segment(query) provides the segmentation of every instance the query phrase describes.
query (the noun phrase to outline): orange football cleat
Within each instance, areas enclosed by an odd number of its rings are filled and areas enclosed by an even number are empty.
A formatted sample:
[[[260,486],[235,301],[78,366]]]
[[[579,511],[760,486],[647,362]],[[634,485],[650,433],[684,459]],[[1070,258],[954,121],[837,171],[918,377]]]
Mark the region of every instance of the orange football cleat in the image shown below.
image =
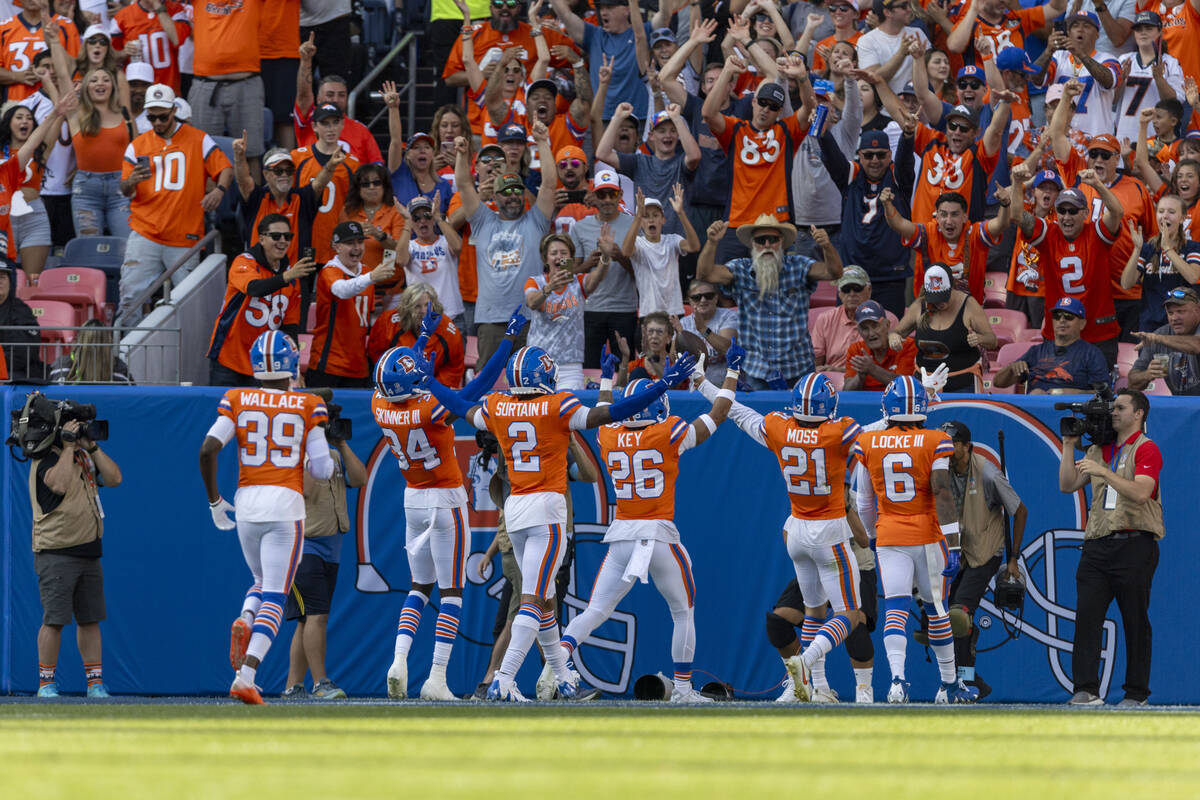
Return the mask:
[[[243,684],[240,679],[235,679],[228,694],[232,697],[239,700],[245,704],[250,705],[265,705],[257,686]]]
[[[235,672],[240,669],[245,659],[246,652],[252,635],[252,629],[250,624],[246,622],[244,618],[239,616],[233,623],[231,628],[230,651],[230,659],[231,667]]]

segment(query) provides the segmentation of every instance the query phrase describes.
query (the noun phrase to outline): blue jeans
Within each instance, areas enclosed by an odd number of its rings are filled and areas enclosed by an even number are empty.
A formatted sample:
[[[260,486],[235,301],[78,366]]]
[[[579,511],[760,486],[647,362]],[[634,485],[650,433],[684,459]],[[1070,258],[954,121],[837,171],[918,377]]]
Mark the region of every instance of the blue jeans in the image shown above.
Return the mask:
[[[121,172],[96,173],[77,171],[74,177],[72,189],[72,206],[78,235],[103,235],[106,229],[113,236],[128,238],[130,231],[129,219],[130,209],[130,199],[121,195],[119,186],[121,177]]]

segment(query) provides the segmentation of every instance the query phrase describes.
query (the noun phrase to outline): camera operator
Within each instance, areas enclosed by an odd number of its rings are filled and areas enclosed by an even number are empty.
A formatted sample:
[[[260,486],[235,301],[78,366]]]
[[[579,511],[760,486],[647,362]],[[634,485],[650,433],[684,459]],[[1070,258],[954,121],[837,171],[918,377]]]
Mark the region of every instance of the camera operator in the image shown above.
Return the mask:
[[[341,407],[332,402],[332,393],[329,389],[310,390],[325,401],[330,416],[326,436],[334,466],[332,474],[327,480],[317,479],[307,472],[304,477],[305,519],[303,554],[285,605],[285,619],[298,621],[291,641],[287,687],[282,696],[286,699],[300,699],[304,697],[305,672],[311,672],[313,681],[312,698],[323,700],[345,699],[346,693],[328,677],[325,668],[327,627],[338,571],[343,534],[350,529],[346,489],[363,487],[367,479],[366,467],[347,444],[351,434],[349,420],[340,418]]]
[[[973,623],[973,615],[993,578],[1000,571],[1006,538],[1004,511],[1013,518],[1013,542],[1004,567],[1005,575],[1011,580],[1018,580],[1020,575],[1017,556],[1020,551],[1028,510],[1003,473],[982,455],[974,453],[970,429],[959,420],[942,424],[941,429],[951,436],[954,449],[950,468],[951,485],[959,513],[964,565],[950,587],[951,622],[954,627],[954,641],[958,678],[968,685],[978,688],[981,701],[992,690],[975,671],[977,629]],[[956,619],[955,609],[960,610],[966,619]]]
[[[62,425],[48,449],[32,458],[29,486],[32,509],[34,562],[44,614],[38,635],[39,697],[57,697],[59,693],[55,674],[63,627],[74,619],[77,626],[77,643],[84,665],[89,699],[109,697],[102,678],[102,651],[99,624],[106,616],[101,560],[104,514],[98,495],[98,486],[117,487],[123,478],[119,467],[88,435],[88,423],[75,418]],[[33,407],[42,406],[40,415],[45,417],[50,400],[33,400]]]
[[[1158,447],[1143,432],[1149,409],[1148,397],[1138,390],[1121,389],[1111,405],[1111,423],[1116,436],[1112,443],[1088,446],[1084,459],[1074,460],[1078,436],[1064,435],[1059,474],[1060,491],[1070,494],[1091,483],[1092,497],[1081,556],[1076,574],[1077,607],[1072,657],[1074,692],[1069,705],[1102,705],[1104,701],[1099,695],[1099,658],[1105,614],[1114,597],[1120,609],[1126,644],[1125,696],[1118,707],[1146,706],[1149,689],[1152,632],[1148,612],[1152,580],[1159,558],[1158,540],[1165,534],[1158,482],[1163,460]]]

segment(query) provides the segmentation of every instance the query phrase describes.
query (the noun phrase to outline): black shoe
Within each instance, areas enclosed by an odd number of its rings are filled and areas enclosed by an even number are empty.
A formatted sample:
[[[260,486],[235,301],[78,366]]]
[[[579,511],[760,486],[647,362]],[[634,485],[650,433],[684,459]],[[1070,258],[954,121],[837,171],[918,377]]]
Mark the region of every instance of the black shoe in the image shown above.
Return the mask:
[[[992,693],[992,687],[988,684],[977,674],[973,680],[964,682],[969,686],[972,686],[978,689],[979,694],[977,699],[982,700]]]
[[[490,684],[486,682],[482,682],[478,684],[472,696],[473,699],[482,701],[486,699],[487,692]]]
[[[580,687],[576,701],[577,702],[583,702],[594,701],[600,699],[602,695],[602,691],[600,689],[592,687],[584,688]]]

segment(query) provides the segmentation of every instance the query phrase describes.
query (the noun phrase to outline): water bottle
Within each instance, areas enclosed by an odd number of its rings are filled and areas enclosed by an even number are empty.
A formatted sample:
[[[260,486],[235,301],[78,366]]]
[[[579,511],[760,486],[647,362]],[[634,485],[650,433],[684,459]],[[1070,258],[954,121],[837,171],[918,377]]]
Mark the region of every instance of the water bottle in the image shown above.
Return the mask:
[[[773,390],[778,390],[785,391],[789,388],[779,369],[776,368],[771,370],[766,377],[766,381],[769,387]]]

